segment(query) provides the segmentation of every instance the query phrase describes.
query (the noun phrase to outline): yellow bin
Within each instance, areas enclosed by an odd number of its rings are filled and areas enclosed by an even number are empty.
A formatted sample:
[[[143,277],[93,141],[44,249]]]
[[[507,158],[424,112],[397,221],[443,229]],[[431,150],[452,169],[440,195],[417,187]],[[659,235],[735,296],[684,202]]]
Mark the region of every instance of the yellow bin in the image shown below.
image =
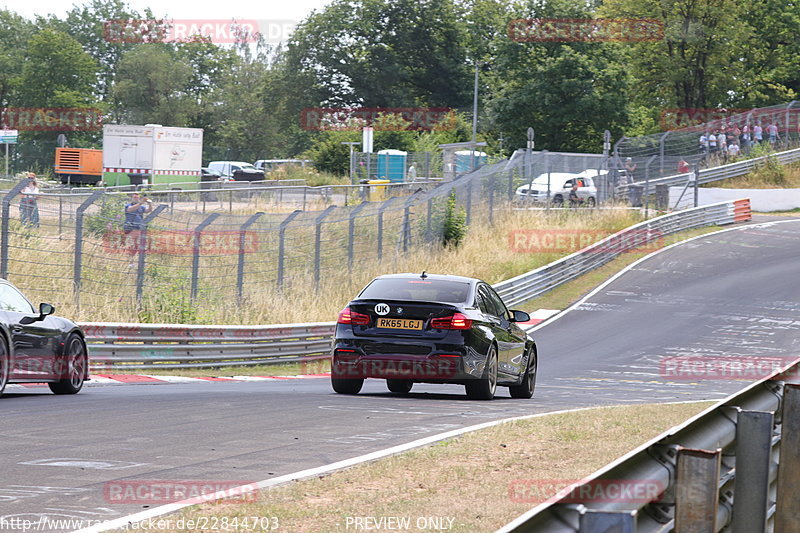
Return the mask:
[[[373,202],[384,201],[386,197],[387,188],[385,184],[392,182],[388,179],[374,179],[367,182],[371,186],[369,189],[369,201]]]

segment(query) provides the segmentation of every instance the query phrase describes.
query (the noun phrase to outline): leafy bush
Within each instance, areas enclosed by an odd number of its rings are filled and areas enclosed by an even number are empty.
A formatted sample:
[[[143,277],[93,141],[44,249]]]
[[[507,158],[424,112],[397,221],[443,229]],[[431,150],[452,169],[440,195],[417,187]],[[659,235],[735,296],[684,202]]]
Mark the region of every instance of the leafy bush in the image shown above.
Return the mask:
[[[125,205],[128,201],[127,197],[119,195],[104,195],[101,200],[99,213],[86,216],[84,220],[84,226],[85,230],[93,234],[102,235],[110,231],[121,231],[124,222],[125,214]]]
[[[443,227],[443,245],[448,246],[457,247],[463,240],[467,232],[466,215],[464,208],[457,205],[455,191],[451,191],[446,203],[445,207]]]

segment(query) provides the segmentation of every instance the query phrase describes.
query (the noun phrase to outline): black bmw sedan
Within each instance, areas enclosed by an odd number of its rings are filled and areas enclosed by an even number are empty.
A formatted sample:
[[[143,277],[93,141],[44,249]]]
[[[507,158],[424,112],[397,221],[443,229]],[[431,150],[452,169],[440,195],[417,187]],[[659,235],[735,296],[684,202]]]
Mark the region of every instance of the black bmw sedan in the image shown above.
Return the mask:
[[[88,375],[88,357],[83,334],[76,324],[64,318],[53,316],[54,306],[44,303],[40,304],[38,312],[23,294],[8,281],[0,279],[0,395],[8,383],[46,383],[55,394],[74,394],[80,391]]]
[[[339,394],[358,394],[366,378],[386,379],[389,391],[408,394],[415,382],[460,384],[465,386],[468,398],[478,400],[491,400],[494,396],[498,385],[509,387],[510,395],[515,398],[529,398],[533,396],[537,367],[537,354],[535,342],[517,324],[531,319],[524,311],[509,311],[490,285],[478,279],[446,275],[423,274],[400,274],[379,276],[371,282],[339,313],[332,352],[331,386]]]

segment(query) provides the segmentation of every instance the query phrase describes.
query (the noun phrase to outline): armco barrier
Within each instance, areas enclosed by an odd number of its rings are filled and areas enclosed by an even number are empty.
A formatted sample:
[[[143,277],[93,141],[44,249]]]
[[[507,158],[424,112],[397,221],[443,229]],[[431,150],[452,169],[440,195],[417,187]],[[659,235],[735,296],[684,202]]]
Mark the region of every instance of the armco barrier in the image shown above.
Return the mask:
[[[549,499],[500,529],[497,533],[592,533],[609,531],[631,533],[731,531],[737,533],[773,531],[785,533],[800,531],[800,514],[796,511],[800,492],[796,477],[800,470],[800,386],[794,384],[800,366],[796,362],[789,369],[754,384],[665,433]],[[642,501],[621,497],[604,499],[580,496],[596,494],[595,487],[603,487],[610,479],[619,487],[634,487],[645,479],[649,485],[665,488]]]
[[[85,323],[81,325],[86,333],[92,370],[210,367],[307,361],[327,357],[335,323],[321,323],[262,326],[229,326]],[[739,200],[709,205],[664,215],[632,226],[568,256],[532,271],[499,283],[494,286],[508,306],[515,306],[607,263],[622,253],[676,232],[704,226],[729,224],[749,218],[749,200]]]

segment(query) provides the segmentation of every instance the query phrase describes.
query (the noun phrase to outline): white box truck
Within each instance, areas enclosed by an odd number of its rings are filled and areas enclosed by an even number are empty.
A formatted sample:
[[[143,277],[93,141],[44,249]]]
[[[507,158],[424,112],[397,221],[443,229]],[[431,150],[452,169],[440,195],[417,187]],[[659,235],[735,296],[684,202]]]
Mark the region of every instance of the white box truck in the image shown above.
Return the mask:
[[[165,127],[160,125],[136,126],[132,125],[103,125],[103,181],[108,186],[184,182],[199,183],[201,174],[203,139],[203,130],[199,128]]]

